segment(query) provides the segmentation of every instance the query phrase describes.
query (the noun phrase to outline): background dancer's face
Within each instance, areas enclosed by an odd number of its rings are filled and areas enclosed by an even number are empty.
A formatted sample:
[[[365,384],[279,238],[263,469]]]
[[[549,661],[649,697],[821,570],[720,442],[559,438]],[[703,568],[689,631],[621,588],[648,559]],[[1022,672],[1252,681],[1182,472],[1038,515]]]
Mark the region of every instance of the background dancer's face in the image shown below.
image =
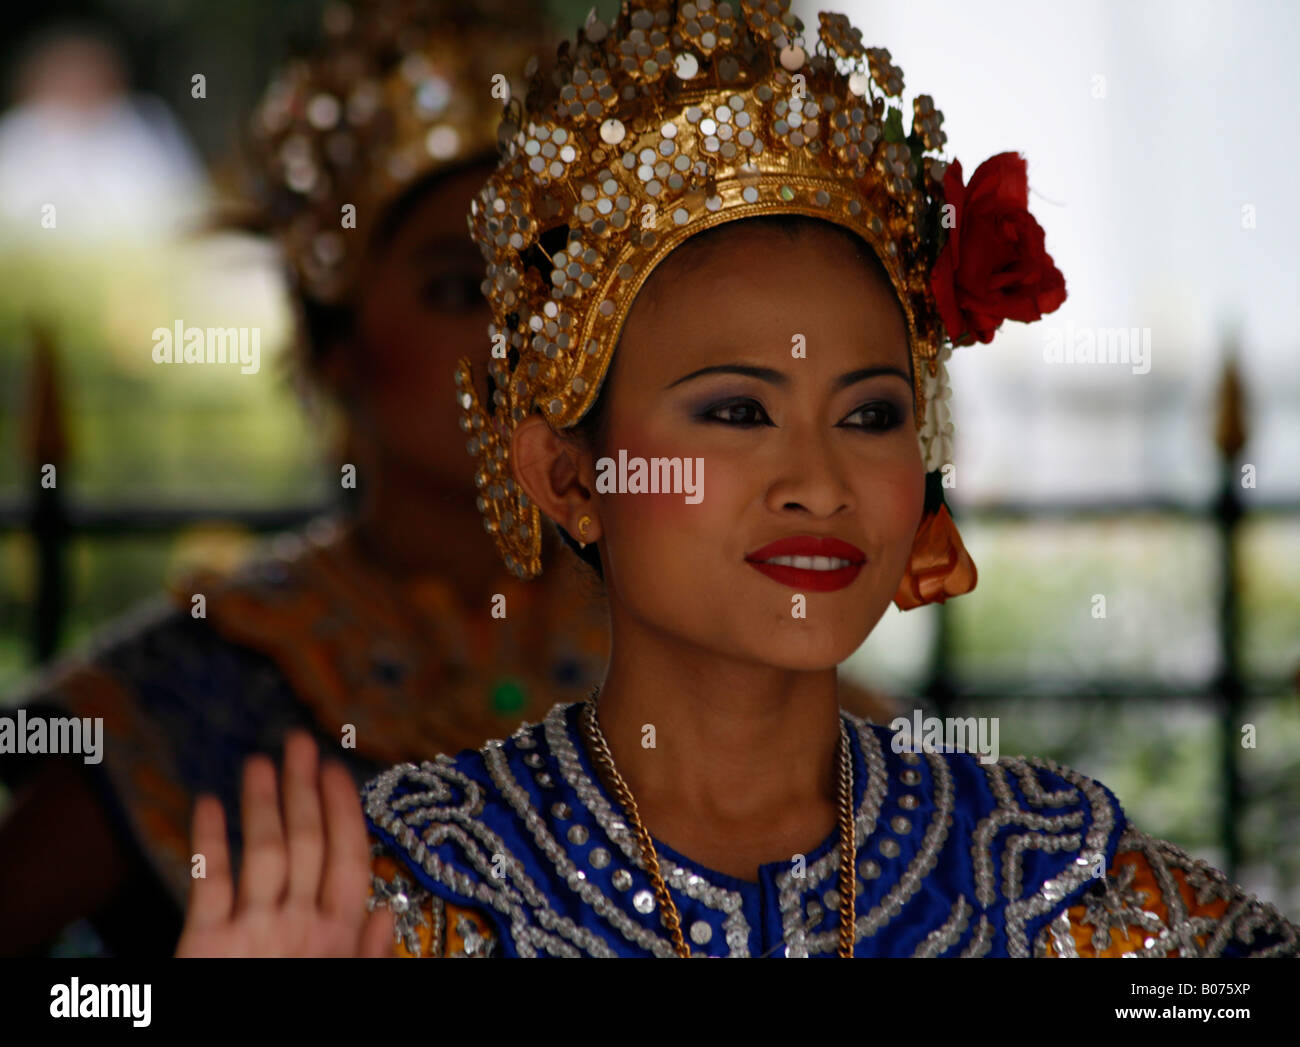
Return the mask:
[[[347,329],[329,347],[321,367],[346,408],[350,423],[397,482],[417,483],[472,495],[473,460],[467,455],[454,401],[453,371],[460,356],[478,357],[486,345],[490,312],[480,290],[485,265],[465,226],[470,202],[492,167],[476,166],[443,176],[401,203],[383,221],[360,278],[358,306]]]
[[[924,474],[916,430],[905,319],[884,270],[835,228],[814,222],[796,238],[743,219],[682,247],[662,263],[642,289],[624,327],[610,375],[600,440],[585,441],[579,467],[591,501],[570,519],[563,502],[538,503],[569,528],[583,510],[599,521],[604,581],[615,614],[631,616],[643,628],[740,659],[809,671],[837,665],[857,648],[888,607],[903,573],[923,507]],[[617,459],[621,450],[629,457],[703,459],[703,501],[689,505],[683,493],[599,493],[594,480],[600,456]],[[863,565],[851,572],[758,570],[750,561],[771,542],[797,536],[830,536],[860,551],[843,557]],[[794,616],[798,595],[804,596],[806,618]],[[843,378],[865,370],[870,373],[842,385]],[[792,353],[801,340],[807,357]]]

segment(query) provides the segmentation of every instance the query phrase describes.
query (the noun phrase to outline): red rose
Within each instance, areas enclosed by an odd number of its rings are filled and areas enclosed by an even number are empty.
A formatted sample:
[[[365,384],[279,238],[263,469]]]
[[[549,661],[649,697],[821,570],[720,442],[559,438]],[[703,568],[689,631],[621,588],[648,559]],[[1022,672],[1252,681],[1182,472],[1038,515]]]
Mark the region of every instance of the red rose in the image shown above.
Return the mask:
[[[945,203],[955,205],[955,222],[931,274],[931,288],[947,333],[954,344],[988,343],[1005,318],[1029,323],[1057,309],[1066,298],[1064,278],[1045,249],[1044,231],[1027,209],[1028,190],[1025,160],[1018,153],[1004,152],[988,159],[975,170],[968,186],[963,186],[961,164],[955,160],[948,166],[944,180]]]

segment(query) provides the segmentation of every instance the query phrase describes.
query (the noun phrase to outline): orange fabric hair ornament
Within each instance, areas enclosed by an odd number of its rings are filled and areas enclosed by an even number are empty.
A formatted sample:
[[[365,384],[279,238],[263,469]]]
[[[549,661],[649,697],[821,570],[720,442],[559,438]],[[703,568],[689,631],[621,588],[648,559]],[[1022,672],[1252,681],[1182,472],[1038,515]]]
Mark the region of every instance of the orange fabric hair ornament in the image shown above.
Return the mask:
[[[966,549],[946,506],[941,502],[935,510],[927,509],[915,536],[912,553],[894,598],[894,603],[904,611],[932,602],[944,603],[948,598],[972,591],[977,581],[976,567]]]

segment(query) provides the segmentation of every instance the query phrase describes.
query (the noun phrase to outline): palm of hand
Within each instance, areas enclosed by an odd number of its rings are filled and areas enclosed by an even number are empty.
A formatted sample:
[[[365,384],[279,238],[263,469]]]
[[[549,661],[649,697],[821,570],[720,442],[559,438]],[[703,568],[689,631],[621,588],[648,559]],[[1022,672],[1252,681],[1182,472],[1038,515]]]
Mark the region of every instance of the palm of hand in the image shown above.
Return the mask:
[[[237,897],[233,886],[222,805],[212,796],[201,796],[194,812],[193,841],[196,855],[204,856],[204,875],[194,880],[176,956],[275,957],[391,956],[393,937],[391,914],[384,908],[368,914],[369,859],[365,827],[353,781],[341,764],[329,763],[318,771],[316,747],[306,734],[294,731],[285,741],[284,806],[282,819],[273,766],[267,757],[253,756],[245,765],[241,811],[246,846]]]

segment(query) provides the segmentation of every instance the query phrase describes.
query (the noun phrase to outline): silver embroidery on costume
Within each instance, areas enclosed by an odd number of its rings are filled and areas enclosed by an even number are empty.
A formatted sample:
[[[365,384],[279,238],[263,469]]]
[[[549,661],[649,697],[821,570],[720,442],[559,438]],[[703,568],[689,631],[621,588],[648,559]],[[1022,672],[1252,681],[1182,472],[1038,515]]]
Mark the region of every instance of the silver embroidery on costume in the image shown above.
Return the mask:
[[[420,765],[401,764],[376,777],[366,788],[366,814],[396,841],[434,880],[508,918],[511,937],[521,956],[536,956],[539,950],[555,956],[579,956],[573,941],[593,955],[613,956],[605,943],[552,910],[546,896],[524,872],[523,867],[498,836],[477,818],[482,802],[480,786],[454,766],[453,760],[440,758]],[[448,865],[428,849],[452,840],[479,875],[471,877]],[[458,786],[467,796],[461,806],[437,806],[435,801],[452,799],[452,785]],[[427,791],[397,799],[393,796],[399,784],[428,786]],[[502,855],[509,883],[495,879],[496,855]],[[418,835],[411,822],[423,828]]]
[[[456,929],[463,942],[462,948],[449,955],[453,958],[486,958],[491,956],[496,943],[492,938],[484,935],[480,932],[474,922],[467,917],[463,915],[458,918]]]
[[[1044,881],[1030,898],[1020,898],[1018,876],[1014,894],[1006,892],[1007,953],[1014,957],[1028,957],[1032,953],[1025,926],[1030,920],[1058,908],[1063,899],[1085,883],[1103,855],[1115,824],[1116,809],[1104,788],[1085,776],[1046,759],[1006,757],[984,768],[1000,807],[982,822],[975,835],[977,840],[986,839],[991,847],[991,832],[985,832],[986,823],[1023,825],[1033,832],[1024,835],[1037,836],[1079,826],[1083,811],[1049,817],[1020,809],[1005,777],[1004,769],[1011,769],[1021,783],[1032,806],[1057,799],[1078,802],[1080,790],[1091,808],[1091,822],[1081,848],[1076,840],[1073,848],[1080,850],[1073,864],[1055,877]],[[982,894],[988,890],[992,879],[990,853],[973,844],[978,889]],[[1036,770],[1047,770],[1077,787],[1047,795],[1036,780]],[[1030,844],[1046,850],[1067,849],[1067,845],[1042,839]],[[1021,836],[1008,837],[1009,848]],[[1014,852],[1016,856],[1026,845],[1020,845]]]
[[[485,752],[489,771],[494,782],[532,834],[535,841],[571,888],[598,913],[611,923],[612,927],[624,937],[661,956],[674,955],[671,941],[646,929],[631,919],[571,862],[566,850],[548,831],[544,821],[529,799],[528,793],[513,777],[505,757],[499,749]],[[590,809],[591,805],[583,792],[575,789]],[[593,946],[599,940],[592,936]]]
[[[972,911],[972,908],[963,895],[959,895],[957,901],[954,905],[949,918],[941,927],[930,933],[913,954],[914,958],[925,958],[938,957],[965,934]]]
[[[832,942],[838,944],[838,931],[808,935],[799,903],[805,894],[819,895],[829,884],[825,882],[832,876],[838,881],[840,847],[838,842],[833,850],[805,868],[803,879],[796,878],[792,869],[785,870],[776,877],[787,957],[802,958],[822,949]],[[859,855],[872,843],[880,811],[887,789],[887,776],[885,760],[878,735],[867,723],[847,714],[842,714],[842,726],[845,720],[855,728],[867,772],[866,786],[855,816],[855,839]],[[855,944],[862,936],[860,920],[855,935]]]
[[[986,916],[981,915],[975,934],[961,954],[962,958],[980,958],[987,954],[991,946],[992,930],[992,925]]]
[[[1296,951],[1297,928],[1176,848],[1130,829],[1117,841],[1123,815],[1105,787],[1053,761],[1007,757],[989,766],[960,753],[887,754],[888,733],[845,712],[840,727],[853,736],[861,759],[855,820],[860,897],[880,899],[856,916],[855,944],[887,928],[916,956],[1009,954],[1013,956],[1090,954],[1089,944],[1076,947],[1065,904],[1084,906],[1093,951],[1109,948],[1114,932],[1141,928],[1145,945],[1136,955],[1219,955],[1233,939],[1249,944],[1258,931],[1282,937],[1279,945],[1260,942],[1259,955]],[[450,758],[392,768],[366,786],[366,812],[426,882],[445,886],[459,903],[476,905],[496,924],[500,939],[481,934],[470,920],[460,925],[466,956],[506,951],[523,956],[612,956],[632,950],[668,958],[674,951],[656,911],[636,840],[618,808],[586,768],[572,705],[556,704],[540,724],[519,727],[509,744],[491,741],[479,751],[482,763],[463,764]],[[792,957],[833,954],[838,946],[839,848],[834,846],[795,877],[791,868],[774,869],[781,938],[762,947]],[[749,956],[754,938],[743,892],[661,856],[664,878],[680,905],[693,954]],[[1168,927],[1147,906],[1156,902],[1134,889],[1132,871],[1091,881],[1117,847],[1145,853],[1169,905]],[[938,914],[899,919],[946,853],[945,870],[971,868],[968,886],[953,885]],[[399,912],[398,936],[415,953],[423,917],[412,900],[422,887],[399,878],[374,890],[377,900]],[[1176,867],[1201,903],[1222,898],[1229,906],[1221,919],[1189,917],[1170,871]],[[966,796],[973,783],[987,782],[988,794]],[[443,907],[434,899],[434,921],[445,925]],[[442,926],[435,928],[435,943],[446,937]],[[1036,855],[1057,854],[1046,866]]]
[[[372,912],[379,908],[387,908],[394,913],[394,941],[402,943],[408,952],[417,957],[422,954],[417,928],[425,926],[427,922],[423,909],[426,902],[431,900],[430,892],[421,886],[413,884],[399,873],[389,881],[371,873],[371,893],[367,900],[367,909]],[[436,948],[441,937],[443,905],[440,899],[433,898],[432,910],[434,914],[433,941]],[[383,846],[375,845],[370,849],[372,858],[384,854]],[[434,954],[441,952],[435,948]]]
[[[543,725],[547,742],[558,761],[563,778],[578,795],[607,837],[624,856],[628,864],[638,869],[644,869],[635,835],[607,801],[599,788],[586,773],[579,758],[574,740],[569,735],[564,705],[555,705],[548,714]],[[708,908],[727,915],[724,921],[725,941],[733,957],[748,957],[749,925],[741,910],[742,898],[738,893],[712,884],[703,876],[691,874],[672,863],[665,862],[665,879],[668,885],[679,889]],[[645,937],[654,944],[647,945],[658,955],[674,955],[672,943],[666,936],[647,931],[637,923],[634,941],[641,945]]]
[[[1142,947],[1120,954],[1125,957],[1168,957],[1176,952],[1182,957],[1212,957],[1221,955],[1231,942],[1256,957],[1297,955],[1300,951],[1300,930],[1272,906],[1248,895],[1211,866],[1190,856],[1178,846],[1129,827],[1120,839],[1119,852],[1137,852],[1147,860],[1162,895],[1159,899],[1148,897],[1148,890],[1134,887],[1135,867],[1125,863],[1117,876],[1108,876],[1082,897],[1085,913],[1081,922],[1092,928],[1091,940],[1082,955],[1095,955],[1118,944],[1115,934],[1127,935],[1136,930],[1142,934]],[[1173,873],[1175,869],[1183,873],[1198,905],[1222,899],[1227,905],[1222,916],[1191,916]],[[1068,918],[1063,913],[1057,921],[1065,921],[1065,934],[1051,934],[1059,956],[1078,955],[1068,931]],[[1278,938],[1276,942],[1251,948],[1258,932]],[[1047,955],[1046,928],[1035,944],[1036,955]],[[1146,906],[1161,902],[1167,907],[1167,922]]]

